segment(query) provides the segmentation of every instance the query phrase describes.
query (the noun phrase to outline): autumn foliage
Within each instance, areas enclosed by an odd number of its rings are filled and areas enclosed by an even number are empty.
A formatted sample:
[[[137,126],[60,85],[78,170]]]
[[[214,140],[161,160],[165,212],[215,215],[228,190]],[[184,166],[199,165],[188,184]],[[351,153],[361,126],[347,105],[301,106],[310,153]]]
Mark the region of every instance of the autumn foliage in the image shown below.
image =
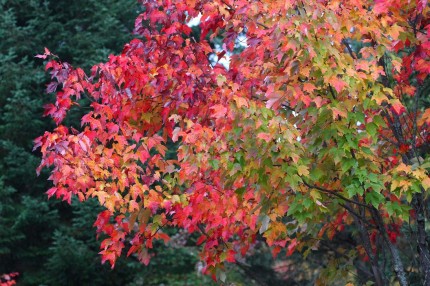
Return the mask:
[[[1,275],[0,278],[0,286],[9,286],[16,285],[16,281],[15,280],[18,275],[18,273],[14,272],[15,273],[5,274]]]
[[[246,1],[240,0],[186,1],[143,1],[144,11],[136,20],[135,32],[140,37],[125,45],[121,54],[110,56],[108,61],[94,66],[90,74],[61,61],[48,50],[38,57],[49,59],[46,65],[52,79],[47,90],[56,94],[56,102],[45,105],[45,115],[52,117],[58,127],[35,140],[35,148],[39,148],[43,156],[39,170],[50,166],[53,187],[46,193],[69,202],[74,195],[82,201],[95,196],[106,209],[100,213],[94,225],[102,236],[101,249],[102,260],[112,263],[124,252],[135,255],[145,264],[149,263],[154,240],[170,240],[162,229],[176,226],[200,235],[196,243],[202,245],[200,254],[207,272],[214,274],[227,262],[234,262],[246,253],[260,235],[277,255],[284,247],[288,255],[298,250],[307,254],[318,248],[320,240],[331,239],[346,229],[356,228],[354,235],[360,243],[350,254],[365,260],[377,285],[384,285],[391,280],[381,269],[378,253],[385,250],[391,258],[392,274],[403,286],[408,284],[405,266],[396,241],[403,236],[402,226],[409,223],[419,251],[409,254],[421,261],[417,269],[426,284],[430,283],[430,265],[425,224],[428,219],[430,108],[425,103],[430,91],[430,11],[427,1],[364,1]],[[245,32],[247,45],[243,52],[232,56],[229,69],[207,58],[213,53],[224,56],[233,50],[237,36]],[[92,103],[82,118],[79,130],[61,124],[72,107],[79,107],[83,96]],[[186,24],[200,13],[201,41],[190,36],[191,30]],[[216,37],[223,38],[223,51],[214,51],[209,42]],[[175,156],[169,155],[168,146],[175,149]]]

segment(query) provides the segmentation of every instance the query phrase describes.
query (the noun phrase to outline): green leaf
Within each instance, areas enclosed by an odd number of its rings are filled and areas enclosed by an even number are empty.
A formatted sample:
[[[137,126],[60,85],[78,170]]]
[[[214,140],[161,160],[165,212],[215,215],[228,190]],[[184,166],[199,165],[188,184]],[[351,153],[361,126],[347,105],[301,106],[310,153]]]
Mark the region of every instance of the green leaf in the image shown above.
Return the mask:
[[[265,215],[261,215],[259,218],[259,220],[261,224],[259,231],[260,235],[261,234],[267,231],[269,224],[270,220],[269,216]]]
[[[341,164],[342,172],[345,173],[348,171],[348,170],[357,165],[357,161],[355,159],[351,158],[344,158],[342,161],[342,166]]]
[[[370,203],[371,204],[376,208],[378,208],[381,202],[382,203],[384,201],[384,197],[381,193],[373,191],[369,191],[371,192],[366,193],[365,199],[366,203]]]
[[[313,203],[313,201],[309,198],[307,198],[303,200],[303,206],[307,209],[311,208],[310,207]]]
[[[314,181],[318,181],[324,174],[324,172],[319,168],[314,168],[316,169],[312,169],[310,173],[310,178]]]
[[[153,218],[153,223],[159,226],[160,225],[162,225],[162,217],[159,215],[155,215]]]
[[[210,164],[214,170],[218,170],[219,168],[219,160],[215,159],[213,160],[212,161],[211,159]]]
[[[386,127],[386,124],[383,118],[379,115],[375,115],[373,118],[373,121],[377,126],[382,127]]]
[[[375,123],[371,122],[367,124],[366,125],[366,129],[367,133],[373,137],[375,137],[376,133],[377,133],[378,127]]]
[[[346,190],[348,194],[348,197],[351,198],[355,196],[358,192],[357,191],[358,189],[356,185],[351,185],[347,187]]]
[[[243,187],[236,189],[235,192],[240,198],[242,198],[246,190],[246,188],[244,187]]]
[[[356,118],[356,120],[362,124],[366,123],[365,122],[365,114],[364,114],[360,112],[356,112],[355,114]]]

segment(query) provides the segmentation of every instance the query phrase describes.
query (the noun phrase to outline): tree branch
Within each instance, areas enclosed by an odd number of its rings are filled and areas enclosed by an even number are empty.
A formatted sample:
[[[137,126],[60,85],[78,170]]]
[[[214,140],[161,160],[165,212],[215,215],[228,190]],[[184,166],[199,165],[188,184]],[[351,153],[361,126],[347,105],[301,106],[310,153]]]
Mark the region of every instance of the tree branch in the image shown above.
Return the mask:
[[[347,202],[357,205],[365,207],[370,209],[370,206],[366,204],[361,203],[347,198],[339,194],[338,195],[338,191],[329,190],[318,186],[312,185],[308,183],[301,177],[303,184],[310,188],[312,188],[320,191],[324,193],[332,195]]]

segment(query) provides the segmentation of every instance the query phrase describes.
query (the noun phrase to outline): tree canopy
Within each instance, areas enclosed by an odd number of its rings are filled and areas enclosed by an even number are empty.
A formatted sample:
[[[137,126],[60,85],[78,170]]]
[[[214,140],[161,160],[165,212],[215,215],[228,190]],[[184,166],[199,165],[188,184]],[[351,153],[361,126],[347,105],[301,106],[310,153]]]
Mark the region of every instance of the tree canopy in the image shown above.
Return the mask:
[[[114,264],[123,251],[148,265],[154,240],[169,241],[165,228],[171,225],[198,234],[205,271],[223,280],[223,264],[240,260],[261,235],[276,256],[285,247],[288,256],[297,250],[307,255],[320,247],[321,241],[334,238],[348,229],[360,244],[344,251],[343,262],[357,267],[356,256],[367,263],[369,277],[378,285],[384,285],[396,278],[401,285],[408,285],[413,273],[426,285],[430,285],[430,253],[427,240],[429,174],[430,114],[429,101],[430,11],[427,1],[278,1],[206,0],[166,1],[141,1],[145,11],[136,19],[135,32],[140,37],[126,44],[119,55],[110,55],[108,61],[93,66],[90,73],[62,61],[47,49],[39,58],[48,59],[46,67],[53,79],[46,90],[56,95],[55,102],[45,105],[45,115],[52,117],[58,127],[35,139],[35,148],[40,148],[43,157],[39,169],[50,167],[52,186],[46,194],[71,202],[73,195],[83,201],[95,196],[104,208],[94,224],[102,237],[101,250],[102,260]],[[92,102],[81,119],[81,127],[67,125],[63,122],[72,109],[79,108],[82,97]],[[215,52],[219,59],[233,51],[239,35],[245,34],[246,47],[241,53],[231,56],[229,68],[208,59]],[[187,22],[200,16],[201,39],[194,39]],[[418,250],[402,254],[399,247],[406,236]],[[211,48],[211,39],[222,38],[222,52]],[[338,272],[336,277],[320,277],[319,284],[344,274]],[[384,272],[386,260],[393,271]]]

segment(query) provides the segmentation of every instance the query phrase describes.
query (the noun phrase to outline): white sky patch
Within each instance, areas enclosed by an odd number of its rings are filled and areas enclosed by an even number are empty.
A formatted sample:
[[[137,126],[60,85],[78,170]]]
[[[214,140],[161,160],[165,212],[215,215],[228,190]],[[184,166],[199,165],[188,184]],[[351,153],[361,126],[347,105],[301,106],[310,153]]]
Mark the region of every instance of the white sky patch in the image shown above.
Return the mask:
[[[237,38],[235,43],[239,46],[242,47],[247,48],[248,46],[247,42],[247,38],[245,34],[243,33],[241,34],[239,34]]]
[[[209,57],[210,62],[213,64],[220,64],[224,66],[228,71],[230,63],[230,58],[231,58],[229,54],[227,53],[219,60],[218,61],[218,56],[215,54],[211,54]]]
[[[202,15],[200,12],[198,16],[191,19],[187,24],[187,26],[191,27],[196,26],[197,26],[201,23],[200,22]]]
[[[209,60],[213,63],[217,63],[222,65],[227,69],[229,69],[230,62],[232,54],[233,53],[227,52],[222,58],[218,60],[218,56],[216,54],[212,54],[209,56]],[[240,33],[242,34],[239,34],[235,41],[235,45],[239,47],[247,48],[248,47],[247,40],[245,33]],[[192,18],[187,24],[187,26],[191,27],[200,25],[202,16],[201,12],[197,17]],[[215,47],[215,52],[218,53],[222,51],[223,50],[221,46],[217,45]]]
[[[227,54],[226,54],[217,62],[220,64],[224,66],[227,70],[229,69],[230,61],[230,56]]]
[[[219,57],[215,54],[211,54],[209,57],[209,61],[210,60],[212,64],[217,64],[217,63],[222,65],[228,70],[229,68],[231,56],[231,54],[232,53],[228,52],[224,54],[224,56],[220,59],[217,58]],[[215,52],[218,53],[222,51],[223,51],[223,49],[220,45],[216,44],[215,47]]]

